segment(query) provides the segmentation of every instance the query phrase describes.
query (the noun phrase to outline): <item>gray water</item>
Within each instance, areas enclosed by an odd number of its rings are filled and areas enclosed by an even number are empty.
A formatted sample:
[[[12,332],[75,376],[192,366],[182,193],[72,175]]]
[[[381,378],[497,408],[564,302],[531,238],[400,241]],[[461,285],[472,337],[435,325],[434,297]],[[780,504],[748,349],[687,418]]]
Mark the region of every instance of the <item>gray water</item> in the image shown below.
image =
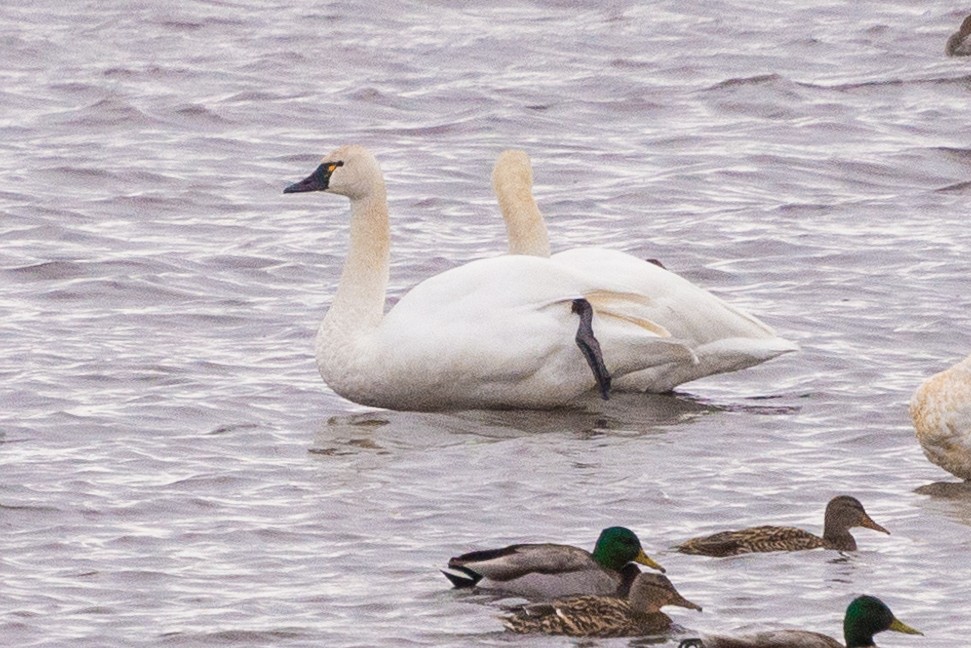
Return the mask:
[[[840,636],[842,611],[854,594],[874,593],[927,636],[880,635],[881,645],[932,648],[967,643],[971,498],[922,495],[918,487],[954,479],[925,460],[913,436],[905,405],[919,381],[971,352],[971,242],[966,213],[971,184],[971,62],[941,54],[965,10],[943,2],[608,1],[594,8],[568,2],[114,2],[32,0],[0,7],[0,574],[0,640],[7,646],[495,646],[626,645],[631,642],[515,637],[502,633],[495,599],[453,592],[437,570],[452,554],[519,541],[552,540],[590,547],[601,528],[619,523],[634,528],[683,593],[706,611],[671,611],[691,631],[731,631],[792,624]],[[393,220],[392,299],[431,273],[504,250],[504,232],[487,180],[495,157],[505,147],[529,151],[554,249],[599,244],[653,259],[768,321],[803,350],[750,370],[683,385],[674,396],[624,396],[579,411],[416,414],[368,410],[338,398],[318,379],[311,338],[335,288],[346,245],[346,200],[320,193],[303,200],[281,194],[332,148],[351,141],[371,147],[385,168]],[[891,536],[859,530],[860,551],[707,559],[673,553],[670,546],[692,535],[759,523],[792,524],[819,532],[826,500],[838,493],[854,494]]]

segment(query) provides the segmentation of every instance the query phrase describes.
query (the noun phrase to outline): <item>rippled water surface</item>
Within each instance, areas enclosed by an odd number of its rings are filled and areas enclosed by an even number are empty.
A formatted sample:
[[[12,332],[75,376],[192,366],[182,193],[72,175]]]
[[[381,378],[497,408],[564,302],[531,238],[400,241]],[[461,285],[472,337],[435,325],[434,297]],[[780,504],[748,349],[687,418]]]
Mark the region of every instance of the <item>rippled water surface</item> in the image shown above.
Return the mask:
[[[671,614],[695,632],[794,624],[839,636],[845,603],[861,592],[876,594],[926,637],[881,634],[881,645],[932,648],[965,644],[971,591],[971,497],[925,496],[914,489],[953,478],[925,460],[913,436],[905,405],[919,381],[971,352],[971,241],[966,210],[971,181],[971,61],[944,59],[942,46],[964,15],[947,2],[608,1],[592,8],[567,2],[101,2],[37,0],[0,7],[0,340],[0,635],[9,646],[572,646],[574,639],[508,637],[500,629],[496,600],[452,591],[436,569],[456,552],[546,538],[590,547],[602,527],[619,523],[634,528],[683,593],[706,609]],[[488,182],[492,163],[503,147],[528,150],[555,249],[594,243],[649,257],[764,318],[803,350],[751,370],[683,385],[674,396],[622,396],[575,411],[418,414],[365,410],[334,395],[319,380],[312,357],[312,336],[335,288],[346,245],[346,200],[331,195],[282,196],[282,187],[305,176],[327,150],[352,141],[374,150],[386,173],[393,219],[392,298],[431,273],[504,250],[504,233]],[[756,523],[785,523],[820,531],[825,502],[836,493],[853,493],[892,535],[857,531],[861,551],[707,559],[673,553],[670,546],[692,535]]]

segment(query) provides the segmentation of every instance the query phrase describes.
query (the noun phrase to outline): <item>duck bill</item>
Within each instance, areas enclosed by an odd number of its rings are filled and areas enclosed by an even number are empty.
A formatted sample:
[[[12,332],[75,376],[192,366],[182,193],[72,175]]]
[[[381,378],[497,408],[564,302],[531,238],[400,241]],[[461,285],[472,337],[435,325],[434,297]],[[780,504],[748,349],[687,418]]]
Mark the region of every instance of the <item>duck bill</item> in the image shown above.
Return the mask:
[[[890,535],[890,531],[878,524],[874,521],[868,515],[864,515],[860,525],[862,527],[881,532]]]
[[[914,635],[923,635],[923,633],[907,625],[899,620],[894,618],[889,628],[889,630],[902,633]]]
[[[676,599],[670,602],[671,605],[679,606],[684,608],[696,610],[700,612],[702,611],[702,607],[688,600],[682,596],[678,593],[676,593]]]
[[[663,567],[652,559],[642,550],[634,560],[634,562],[641,564],[654,569],[664,574],[666,571]]]

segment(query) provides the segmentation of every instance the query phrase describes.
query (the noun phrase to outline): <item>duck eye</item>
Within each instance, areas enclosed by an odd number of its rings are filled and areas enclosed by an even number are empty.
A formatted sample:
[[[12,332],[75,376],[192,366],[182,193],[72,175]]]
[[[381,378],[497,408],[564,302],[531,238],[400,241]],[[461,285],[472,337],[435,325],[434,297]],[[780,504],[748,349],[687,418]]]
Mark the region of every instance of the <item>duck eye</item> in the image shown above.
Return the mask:
[[[327,170],[328,174],[332,174],[336,168],[343,166],[343,162],[341,160],[336,162],[332,162],[327,164]]]

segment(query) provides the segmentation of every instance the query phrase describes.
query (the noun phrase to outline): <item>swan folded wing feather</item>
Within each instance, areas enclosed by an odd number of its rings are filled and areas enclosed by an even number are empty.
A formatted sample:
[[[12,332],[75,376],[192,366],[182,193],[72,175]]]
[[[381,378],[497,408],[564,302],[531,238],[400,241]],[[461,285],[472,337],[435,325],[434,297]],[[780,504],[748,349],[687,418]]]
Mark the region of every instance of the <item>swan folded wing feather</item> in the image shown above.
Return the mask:
[[[773,329],[755,317],[733,306],[711,293],[670,271],[621,251],[601,248],[576,248],[555,254],[551,258],[596,281],[599,287],[613,291],[638,294],[648,299],[660,314],[654,318],[665,322],[672,335],[691,338],[704,342],[711,341],[724,337],[776,337]]]
[[[658,337],[671,337],[671,333],[663,326],[651,320],[651,299],[636,293],[599,290],[586,293],[584,296],[590,303],[596,314],[602,317],[611,317],[627,321]]]
[[[666,365],[659,364],[622,376],[616,376],[613,385],[622,391],[666,392],[680,384],[709,375],[744,369],[798,349],[798,345],[779,336],[766,324],[670,271],[620,251],[595,248],[578,248],[553,255],[552,259],[582,274],[602,291],[623,296],[610,307],[594,294],[602,313],[632,319],[657,331],[663,330],[692,350],[697,361],[687,362],[676,359]]]
[[[613,381],[613,387],[623,391],[632,391],[661,393],[669,391],[681,384],[709,375],[735,371],[747,368],[794,350],[792,343],[782,338],[752,338],[738,337],[717,340],[697,346],[691,347],[697,358],[697,363],[676,362],[626,374]]]
[[[699,359],[686,341],[674,338],[666,328],[651,319],[654,314],[653,302],[649,298],[637,293],[598,289],[585,293],[584,297],[589,301],[595,313],[594,332],[601,340],[601,346],[604,350],[604,360],[612,374],[622,375],[630,372],[665,366],[673,363],[695,365]]]

